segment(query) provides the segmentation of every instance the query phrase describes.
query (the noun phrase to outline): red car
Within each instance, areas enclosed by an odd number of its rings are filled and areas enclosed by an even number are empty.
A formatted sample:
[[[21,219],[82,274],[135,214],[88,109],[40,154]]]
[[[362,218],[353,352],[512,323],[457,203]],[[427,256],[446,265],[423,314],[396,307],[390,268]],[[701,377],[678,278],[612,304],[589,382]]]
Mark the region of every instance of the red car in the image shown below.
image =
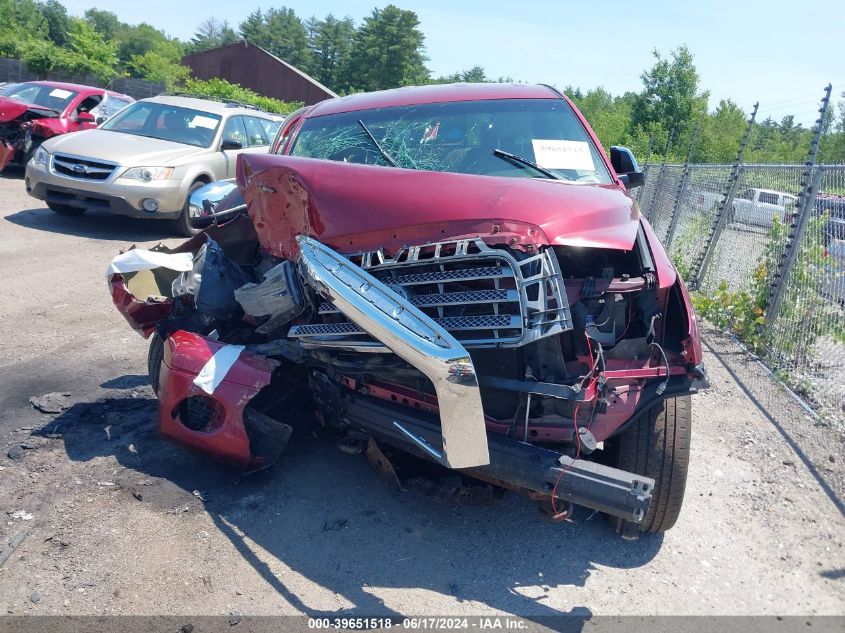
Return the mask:
[[[643,183],[631,151],[614,146],[608,159],[586,121],[565,96],[548,86],[462,84],[398,89],[324,101],[291,115],[279,131],[272,154],[240,156],[238,184],[215,183],[191,197],[195,226],[212,226],[174,251],[129,251],[115,259],[109,272],[113,301],[134,329],[151,336],[149,371],[160,401],[159,430],[170,439],[250,469],[277,460],[291,433],[304,433],[310,420],[345,437],[346,445],[393,446],[469,476],[527,493],[558,519],[567,517],[577,503],[615,516],[624,535],[667,530],[676,522],[683,498],[690,443],[690,395],[705,382],[700,339],[686,287],[626,189]]]
[[[0,96],[0,172],[11,163],[25,165],[43,141],[54,136],[92,128],[134,101],[132,97],[100,88],[68,83],[45,81],[36,81],[17,84],[5,88]]]

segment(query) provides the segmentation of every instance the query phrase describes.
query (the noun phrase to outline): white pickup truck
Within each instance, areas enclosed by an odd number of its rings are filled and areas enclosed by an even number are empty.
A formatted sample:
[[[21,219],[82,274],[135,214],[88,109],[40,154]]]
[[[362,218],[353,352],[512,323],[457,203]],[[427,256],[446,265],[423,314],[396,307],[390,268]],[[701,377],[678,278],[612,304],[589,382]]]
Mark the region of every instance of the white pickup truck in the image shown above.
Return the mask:
[[[750,225],[769,227],[773,226],[773,219],[776,214],[784,222],[790,222],[795,211],[797,196],[773,190],[754,188],[749,188],[734,197],[730,221]],[[716,206],[721,199],[722,194],[701,190],[692,190],[690,194],[690,203],[693,208],[700,211],[705,211]]]
[[[794,214],[797,200],[796,196],[772,190],[751,188],[734,198],[732,221],[747,224],[768,227],[772,226],[774,222],[773,217],[778,216],[783,223],[790,223]]]

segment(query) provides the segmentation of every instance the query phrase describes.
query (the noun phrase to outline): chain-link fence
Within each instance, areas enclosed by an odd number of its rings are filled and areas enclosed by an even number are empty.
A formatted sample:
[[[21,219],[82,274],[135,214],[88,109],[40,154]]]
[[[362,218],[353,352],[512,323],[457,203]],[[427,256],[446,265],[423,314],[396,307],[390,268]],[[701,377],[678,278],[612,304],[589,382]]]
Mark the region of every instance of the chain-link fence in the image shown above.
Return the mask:
[[[747,302],[749,334],[765,362],[827,417],[845,422],[845,226],[845,166],[767,165],[648,165],[645,183],[638,195],[639,206],[668,250],[682,275],[702,299],[727,310],[737,306],[720,304]],[[771,297],[780,293],[775,306]]]

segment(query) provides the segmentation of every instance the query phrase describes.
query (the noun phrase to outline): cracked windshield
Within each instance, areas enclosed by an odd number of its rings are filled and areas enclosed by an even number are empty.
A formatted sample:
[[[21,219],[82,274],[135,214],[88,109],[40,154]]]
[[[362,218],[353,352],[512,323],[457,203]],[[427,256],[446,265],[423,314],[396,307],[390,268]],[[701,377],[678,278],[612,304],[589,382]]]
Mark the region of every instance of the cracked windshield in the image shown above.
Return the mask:
[[[501,100],[454,102],[393,107],[336,114],[306,120],[292,151],[292,155],[382,166],[395,165],[402,168],[494,176],[554,178],[577,183],[610,183],[610,177],[594,145],[571,108],[564,101],[553,99],[510,99]]]

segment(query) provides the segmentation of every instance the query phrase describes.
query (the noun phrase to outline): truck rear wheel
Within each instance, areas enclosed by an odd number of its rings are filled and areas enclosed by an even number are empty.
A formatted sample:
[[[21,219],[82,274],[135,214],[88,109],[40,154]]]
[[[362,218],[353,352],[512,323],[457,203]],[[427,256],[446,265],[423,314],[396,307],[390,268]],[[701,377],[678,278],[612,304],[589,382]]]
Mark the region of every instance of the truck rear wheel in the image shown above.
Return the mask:
[[[619,469],[651,477],[656,481],[649,510],[638,529],[643,532],[663,532],[674,526],[679,516],[684,496],[689,460],[691,432],[691,403],[689,395],[666,399],[646,412],[634,423],[617,437],[610,440],[611,452],[615,454],[613,465]],[[635,526],[623,521],[619,528],[623,535],[630,534]]]

